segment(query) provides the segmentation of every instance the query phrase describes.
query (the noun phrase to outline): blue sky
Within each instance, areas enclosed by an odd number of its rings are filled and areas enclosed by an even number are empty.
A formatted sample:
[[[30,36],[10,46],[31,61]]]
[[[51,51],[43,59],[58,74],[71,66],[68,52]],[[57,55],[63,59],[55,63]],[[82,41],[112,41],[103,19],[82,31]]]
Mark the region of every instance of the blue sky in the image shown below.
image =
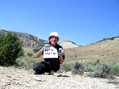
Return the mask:
[[[94,42],[96,42],[105,38],[116,36],[119,36],[119,0],[0,0],[0,29],[4,29],[12,31],[28,33],[39,37],[39,38],[47,40],[49,33],[55,31],[59,33],[60,38],[60,42],[64,40],[70,40],[75,42],[76,44],[81,45],[85,45]]]

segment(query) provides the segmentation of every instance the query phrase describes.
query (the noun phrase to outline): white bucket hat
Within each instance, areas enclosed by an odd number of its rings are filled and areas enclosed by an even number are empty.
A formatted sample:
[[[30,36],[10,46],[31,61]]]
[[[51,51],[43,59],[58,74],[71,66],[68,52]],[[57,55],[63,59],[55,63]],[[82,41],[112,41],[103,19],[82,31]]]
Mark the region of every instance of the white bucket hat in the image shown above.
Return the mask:
[[[49,38],[52,36],[54,36],[58,38],[59,41],[59,36],[57,32],[51,32],[49,36]]]

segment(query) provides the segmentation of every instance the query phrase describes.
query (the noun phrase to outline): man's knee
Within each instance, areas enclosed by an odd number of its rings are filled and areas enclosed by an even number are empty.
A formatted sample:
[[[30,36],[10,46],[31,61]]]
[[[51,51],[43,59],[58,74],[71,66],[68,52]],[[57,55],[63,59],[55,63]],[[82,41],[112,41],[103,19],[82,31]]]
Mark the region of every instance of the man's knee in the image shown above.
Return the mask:
[[[34,64],[33,67],[34,72],[35,71],[38,70],[38,64]]]
[[[45,73],[45,69],[44,71],[45,66],[43,64],[39,63],[33,65],[33,70],[34,70],[36,74],[41,74]]]
[[[61,68],[59,66],[54,68],[54,72],[56,72]]]

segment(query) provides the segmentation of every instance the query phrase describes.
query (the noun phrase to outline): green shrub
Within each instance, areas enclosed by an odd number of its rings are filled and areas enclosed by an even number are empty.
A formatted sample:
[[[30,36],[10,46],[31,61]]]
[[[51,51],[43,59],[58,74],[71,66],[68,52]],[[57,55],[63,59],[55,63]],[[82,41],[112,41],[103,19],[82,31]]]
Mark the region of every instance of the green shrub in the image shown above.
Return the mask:
[[[32,69],[34,64],[40,62],[38,60],[32,59],[26,59],[28,60],[20,59],[20,58],[16,60],[15,67],[18,68],[23,69],[21,68],[26,69]]]
[[[35,48],[34,48],[33,51],[35,53],[36,53],[40,50]]]
[[[21,43],[20,42],[20,41],[16,35],[12,33],[7,33],[7,34],[0,36],[0,65],[4,66],[8,66],[16,64],[15,63],[16,59],[24,55],[24,54]]]
[[[76,62],[75,62],[72,72],[73,74],[77,74],[82,75],[84,74],[84,67],[82,63]]]
[[[119,76],[119,64],[112,64],[111,66],[111,70],[112,74],[117,75]]]
[[[71,71],[72,73],[73,74],[77,74],[82,75],[85,73],[83,72],[88,72],[88,76],[92,77],[107,78],[114,79],[114,75],[115,75],[119,76],[119,64],[118,63],[116,64],[110,64],[104,63],[99,60],[95,60],[97,61],[89,62],[84,62],[86,63],[82,62],[84,63],[80,62],[76,62],[74,63],[75,62],[70,63],[66,63],[62,65],[62,69],[65,71]]]
[[[21,68],[19,69],[23,68],[27,68],[25,60],[18,58],[15,63],[15,67],[17,68]]]
[[[30,69],[34,66],[32,65],[36,63],[39,62],[34,59],[30,59],[26,61],[25,64],[27,69]]]
[[[34,55],[31,53],[27,53],[28,56],[31,57]]]
[[[98,60],[91,62],[89,62],[85,63],[85,71],[89,71],[88,72],[90,71],[92,72],[96,71],[97,68],[101,63],[99,59]]]
[[[71,71],[72,69],[72,63],[66,63],[62,65],[61,68],[63,70],[67,72],[67,71]]]
[[[92,76],[96,77],[105,78],[109,78],[111,74],[111,67],[109,65],[105,64],[101,64],[101,66],[100,64],[94,72],[94,75]]]

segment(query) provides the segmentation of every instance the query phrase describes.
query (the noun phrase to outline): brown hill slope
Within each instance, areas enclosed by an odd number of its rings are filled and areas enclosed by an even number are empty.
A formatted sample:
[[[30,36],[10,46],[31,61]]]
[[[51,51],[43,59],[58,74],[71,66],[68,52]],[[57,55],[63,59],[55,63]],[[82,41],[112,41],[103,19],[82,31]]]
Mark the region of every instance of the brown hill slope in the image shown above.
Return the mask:
[[[66,57],[65,62],[74,61],[80,61],[78,60],[86,61],[99,60],[97,59],[107,62],[119,62],[119,38],[116,38],[112,40],[107,40],[95,43],[96,44],[92,44],[84,46],[80,46],[75,48],[71,48],[65,49],[65,53]],[[33,56],[36,54],[33,52],[33,48],[25,47],[24,50],[25,48],[25,52],[26,56],[25,54],[25,59],[33,59]],[[33,55],[29,57],[28,55],[29,53],[33,54]]]
[[[82,60],[88,61],[93,60],[98,60],[96,59],[102,60],[108,62],[119,62],[119,38],[116,38],[112,40],[107,40],[93,44],[91,44],[86,46],[76,47],[78,48],[65,49],[66,57],[66,61],[69,61]]]
[[[119,62],[119,37],[113,37],[113,39],[111,38],[100,41],[94,44],[92,44],[84,46],[80,46],[78,47],[65,49],[66,58],[65,61],[77,61],[82,60],[86,61],[97,60],[97,59],[102,60],[108,62]],[[38,46],[39,41],[40,43],[44,43],[44,40],[38,38],[38,37],[25,33],[21,33],[15,32],[19,37],[20,39],[23,43],[24,47],[23,47],[25,51],[25,55],[24,59],[33,59],[35,54],[33,50],[34,48],[34,47]],[[5,33],[9,31],[3,30],[0,29],[0,35]],[[67,44],[66,46],[69,47],[67,46],[71,46],[71,44]],[[67,42],[71,43],[73,42],[69,41]]]
[[[15,34],[19,37],[20,40],[23,45],[23,46],[28,47],[37,47],[42,44],[46,42],[44,41],[46,40],[40,39],[37,37],[27,33],[16,32],[4,30],[5,29],[0,29],[0,35],[3,35],[9,32],[11,32]]]

